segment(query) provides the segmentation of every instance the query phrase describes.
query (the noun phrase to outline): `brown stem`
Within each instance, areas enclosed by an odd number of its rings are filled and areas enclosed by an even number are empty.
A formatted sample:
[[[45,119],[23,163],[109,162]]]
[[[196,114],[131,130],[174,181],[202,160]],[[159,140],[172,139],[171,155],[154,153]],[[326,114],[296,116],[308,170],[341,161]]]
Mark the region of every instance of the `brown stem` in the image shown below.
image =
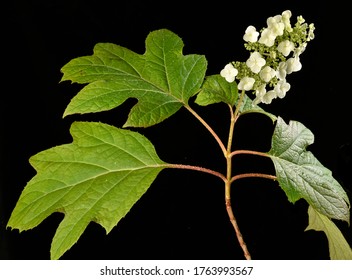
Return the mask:
[[[226,210],[228,214],[229,219],[235,231],[237,239],[244,253],[245,258],[250,261],[251,257],[238,225],[232,209],[231,202],[231,197],[232,163],[232,159],[231,150],[233,138],[234,128],[236,122],[239,116],[239,108],[241,105],[244,96],[244,92],[243,90],[238,103],[234,113],[231,105],[230,108],[231,121],[230,124],[228,140],[226,154],[225,154],[227,165],[227,170],[225,186],[225,200]]]
[[[257,177],[269,179],[274,180],[278,179],[277,178],[277,177],[273,175],[258,173],[243,173],[245,174],[241,174],[233,176],[230,181],[231,183],[235,181],[236,180],[244,178]]]
[[[230,157],[240,154],[248,154],[261,156],[265,157],[269,157],[269,155],[267,153],[255,151],[249,150],[238,150],[231,152],[230,156],[232,156]]]
[[[230,187],[232,183],[233,182],[238,179],[253,177],[258,177],[276,180],[276,176],[266,174],[256,173],[244,173],[246,174],[241,174],[233,176],[230,180],[225,183],[225,199],[226,209],[231,223],[236,233],[236,236],[241,247],[244,253],[246,260],[251,260],[251,256],[249,252],[240,230],[233,212],[231,204]]]
[[[238,225],[232,209],[231,204],[230,190],[231,182],[220,173],[209,169],[197,166],[186,165],[180,164],[167,164],[166,167],[168,168],[185,169],[198,171],[208,173],[216,176],[222,179],[225,183],[225,200],[226,210],[228,214],[229,218],[230,221],[234,228],[236,235],[236,236],[247,260],[251,260],[251,257]]]
[[[249,252],[246,244],[244,240],[238,225],[231,206],[231,200],[230,198],[226,198],[225,205],[226,203],[226,208],[230,221],[233,226],[239,243],[244,253],[246,260],[251,260],[251,256]]]
[[[202,167],[189,165],[179,164],[166,164],[165,168],[166,167],[169,168],[180,169],[184,169],[197,171],[207,173],[218,177],[224,181],[225,183],[227,180],[224,175],[219,172],[206,168]]]
[[[217,142],[221,149],[224,155],[226,156],[226,149],[224,145],[219,137],[215,132],[204,119],[193,110],[190,106],[186,105],[183,106],[194,116],[200,121],[203,125],[211,134]]]

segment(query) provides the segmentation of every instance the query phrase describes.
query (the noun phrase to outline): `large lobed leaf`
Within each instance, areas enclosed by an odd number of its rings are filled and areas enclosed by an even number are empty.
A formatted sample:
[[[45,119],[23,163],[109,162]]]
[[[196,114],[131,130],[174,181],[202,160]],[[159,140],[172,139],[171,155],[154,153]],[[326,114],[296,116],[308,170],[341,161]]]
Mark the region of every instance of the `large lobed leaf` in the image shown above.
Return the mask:
[[[272,160],[274,164],[278,181],[281,187],[285,192],[289,201],[294,202],[303,197],[315,210],[328,217],[343,220],[349,222],[350,218],[349,209],[349,200],[345,192],[339,183],[332,177],[332,172],[321,164],[310,151],[306,151],[306,147],[314,142],[314,134],[302,124],[296,121],[292,121],[287,125],[282,118],[278,117],[277,122],[272,139],[272,147],[268,154]]]
[[[135,132],[116,128],[102,123],[74,122],[71,128],[73,143],[55,147],[39,153],[31,158],[30,162],[37,171],[37,175],[29,181],[20,197],[8,223],[9,227],[16,228],[21,231],[33,228],[54,212],[61,212],[66,215],[58,228],[52,242],[51,258],[57,259],[75,243],[91,221],[98,223],[104,227],[107,233],[123,218],[138,199],[144,194],[161,170],[165,167],[164,162],[159,159],[152,144],[143,136]]]
[[[309,220],[309,224],[306,230],[310,230],[323,231],[326,235],[328,240],[329,248],[330,259],[335,260],[352,260],[352,250],[350,246],[337,226],[327,217],[314,210],[313,207],[309,206],[308,211]]]
[[[182,55],[183,42],[177,35],[168,30],[162,29],[150,33],[146,40],[146,52],[142,55],[133,52],[123,47],[109,43],[100,43],[95,46],[93,55],[73,59],[62,68],[63,75],[62,81],[70,80],[79,83],[89,83],[72,99],[63,116],[71,114],[97,112],[111,109],[120,105],[129,98],[137,98],[139,102],[133,107],[124,126],[146,127],[159,123],[172,115],[188,102],[189,98],[198,92],[204,80],[207,62],[204,56],[198,55]]]

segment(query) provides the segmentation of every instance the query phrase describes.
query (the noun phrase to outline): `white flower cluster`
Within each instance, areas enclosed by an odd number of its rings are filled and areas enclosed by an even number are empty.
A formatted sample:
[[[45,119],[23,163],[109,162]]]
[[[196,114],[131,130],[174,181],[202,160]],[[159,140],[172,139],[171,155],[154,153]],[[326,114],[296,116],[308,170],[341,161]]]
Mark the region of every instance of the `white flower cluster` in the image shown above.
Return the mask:
[[[253,90],[256,96],[253,103],[255,104],[262,103],[268,104],[277,97],[284,98],[291,85],[286,80],[286,76],[301,69],[300,55],[304,52],[308,41],[314,39],[314,24],[307,24],[302,16],[297,17],[297,22],[293,28],[290,21],[292,11],[286,10],[282,14],[267,18],[267,27],[262,29],[260,34],[254,26],[249,26],[246,30],[243,39],[247,42],[244,47],[251,52],[249,57],[246,62],[234,62],[227,64],[220,74],[226,81],[231,82],[238,80],[238,89],[247,91]],[[267,85],[271,88],[267,91]]]

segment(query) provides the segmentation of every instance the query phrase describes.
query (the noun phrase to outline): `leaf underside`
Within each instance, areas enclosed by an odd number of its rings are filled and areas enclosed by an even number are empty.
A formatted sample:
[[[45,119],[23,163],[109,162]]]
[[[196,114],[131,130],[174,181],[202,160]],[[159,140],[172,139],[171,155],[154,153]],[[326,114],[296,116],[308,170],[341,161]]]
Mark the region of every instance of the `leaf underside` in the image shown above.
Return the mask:
[[[31,158],[30,162],[37,171],[37,175],[29,181],[20,197],[8,223],[9,227],[16,228],[21,231],[33,228],[54,212],[61,212],[65,215],[56,232],[52,242],[51,259],[58,259],[77,241],[89,223],[93,221],[103,226],[108,233],[140,198],[144,194],[161,170],[165,167],[164,162],[159,159],[152,144],[143,136],[135,132],[116,128],[102,123],[74,122],[71,128],[73,143],[55,147],[39,153]]]
[[[302,124],[296,121],[292,121],[287,125],[282,118],[278,117],[277,122],[272,139],[272,147],[268,154],[272,160],[274,164],[278,181],[281,187],[285,192],[290,202],[294,202],[303,197],[315,210],[328,217],[345,221],[349,223],[350,218],[349,207],[349,200],[347,195],[340,184],[333,178],[332,172],[321,164],[310,151],[306,151],[306,147],[314,142],[314,134]]]
[[[313,207],[309,206],[308,211],[309,220],[309,224],[306,230],[310,230],[323,231],[326,235],[328,240],[329,248],[330,259],[335,260],[352,260],[352,252],[351,248],[341,232],[335,224],[327,217],[323,215],[316,211]]]
[[[129,98],[137,98],[138,102],[131,110],[124,126],[145,127],[159,123],[178,111],[194,95],[198,92],[204,80],[207,62],[203,55],[182,55],[183,43],[181,39],[169,30],[161,29],[150,33],[146,40],[146,51],[142,56],[121,46],[109,43],[100,43],[95,46],[93,55],[73,59],[61,69],[63,73],[62,81],[68,80],[78,83],[88,84],[73,98],[64,112],[64,116],[72,114],[80,114],[110,110],[120,105]]]
[[[277,120],[277,117],[274,115],[262,109],[260,106],[256,105],[253,104],[253,100],[251,99],[245,94],[241,103],[239,111],[241,114],[242,115],[250,113],[258,113],[266,115],[268,117],[274,122]],[[236,101],[236,107],[239,101],[239,100]]]

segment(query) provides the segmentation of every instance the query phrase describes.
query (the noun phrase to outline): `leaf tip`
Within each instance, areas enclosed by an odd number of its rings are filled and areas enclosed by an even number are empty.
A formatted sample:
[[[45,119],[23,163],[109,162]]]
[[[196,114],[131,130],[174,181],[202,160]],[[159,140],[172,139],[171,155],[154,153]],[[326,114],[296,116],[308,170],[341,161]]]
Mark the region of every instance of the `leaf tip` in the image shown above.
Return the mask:
[[[70,113],[66,110],[65,110],[62,116],[63,119],[69,115],[71,115],[71,113]]]

